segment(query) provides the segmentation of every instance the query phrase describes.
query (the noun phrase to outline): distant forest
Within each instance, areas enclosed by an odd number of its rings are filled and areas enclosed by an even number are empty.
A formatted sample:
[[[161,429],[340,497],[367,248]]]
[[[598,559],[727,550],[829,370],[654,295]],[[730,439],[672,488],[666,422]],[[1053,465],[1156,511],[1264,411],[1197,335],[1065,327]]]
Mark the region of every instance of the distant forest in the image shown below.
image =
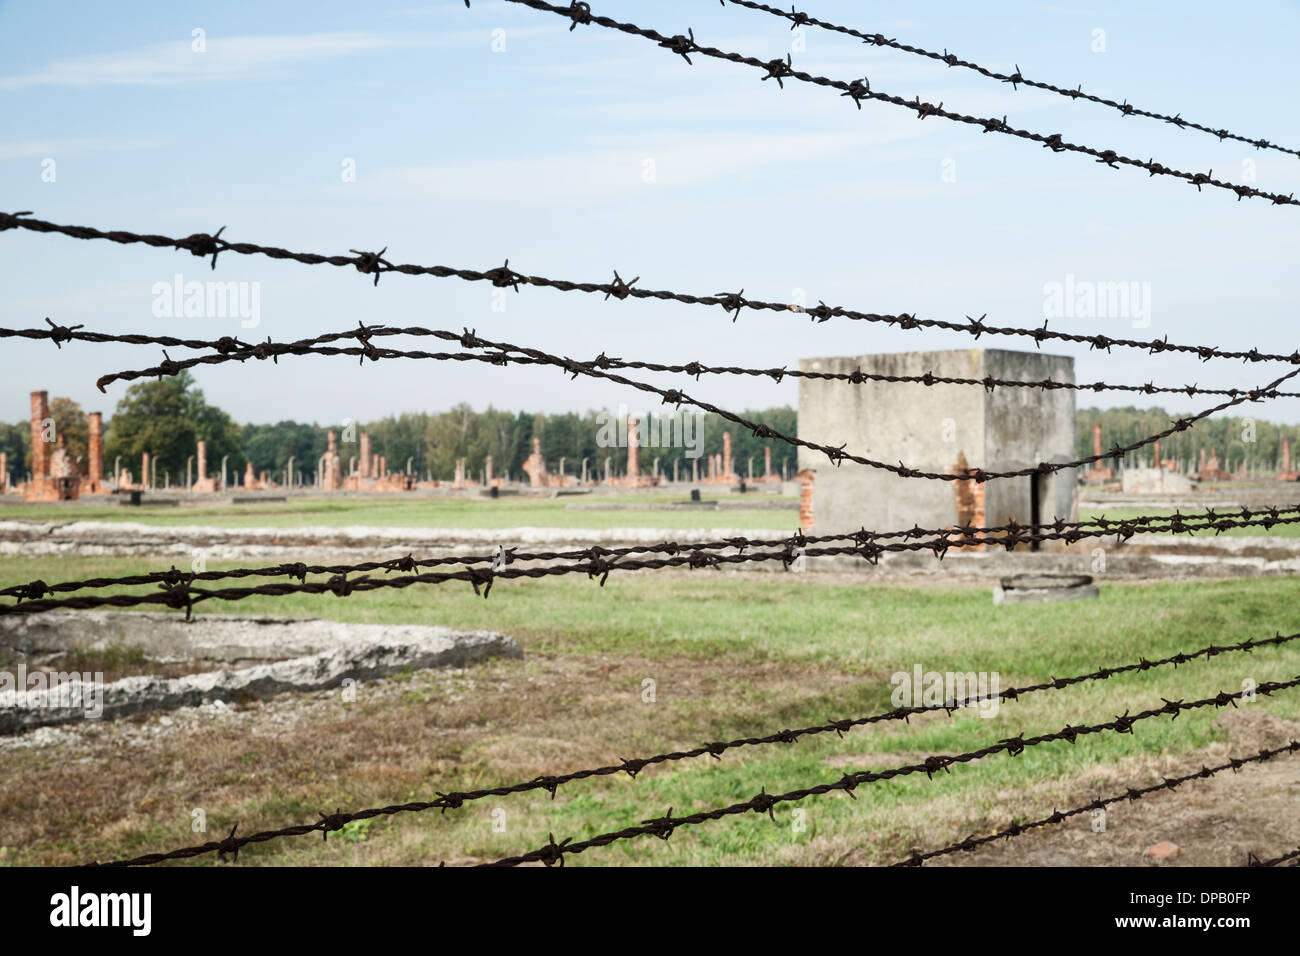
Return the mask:
[[[478,412],[465,403],[441,412],[408,412],[370,422],[322,424],[283,421],[273,424],[238,424],[224,411],[209,404],[188,373],[131,386],[105,424],[104,473],[112,474],[117,457],[124,467],[138,472],[142,451],[156,456],[159,483],[167,473],[173,485],[182,482],[198,439],[206,440],[209,472],[219,473],[224,456],[229,474],[242,474],[247,463],[281,481],[292,456],[296,473],[310,483],[327,446],[327,431],[336,431],[344,473],[358,451],[361,432],[370,434],[372,453],[386,457],[390,472],[410,472],[443,480],[453,479],[456,459],[465,458],[468,475],[478,477],[491,454],[496,476],[524,477],[522,465],[531,452],[532,438],[540,438],[548,468],[557,472],[562,456],[567,474],[579,474],[584,456],[591,475],[602,475],[606,456],[617,474],[626,467],[625,437],[621,443],[612,412],[550,414],[489,408]],[[731,431],[735,472],[745,475],[751,457],[755,475],[762,475],[764,445],[773,445],[773,471],[795,474],[796,449],[784,443],[761,440],[715,415],[682,411],[673,416],[676,422],[643,439],[640,460],[641,472],[650,474],[659,458],[661,473],[671,476],[676,458],[683,478],[691,476],[691,463],[684,440],[699,451],[700,474],[707,473],[707,456],[723,452],[723,431]],[[51,417],[71,456],[85,460],[86,440],[85,411],[70,399],[50,398]],[[29,422],[0,425],[0,450],[8,454],[8,468],[18,481],[28,469]],[[796,413],[791,407],[741,411],[742,416],[792,435],[796,430]],[[599,447],[601,441],[618,443],[613,447]],[[671,440],[677,447],[661,447]]]
[[[478,477],[491,454],[496,475],[521,478],[533,437],[540,438],[549,468],[579,474],[585,457],[592,475],[602,475],[606,456],[617,474],[626,464],[625,446],[610,447],[613,414],[594,411],[553,414],[488,408],[479,412],[464,404],[440,412],[408,412],[370,422],[323,424],[283,421],[273,424],[238,424],[224,411],[208,403],[187,372],[164,380],[138,383],[130,387],[105,425],[104,470],[110,475],[119,456],[123,467],[138,471],[141,452],[148,451],[157,458],[159,482],[168,473],[173,484],[182,483],[197,440],[207,440],[209,471],[219,473],[223,457],[230,475],[242,474],[247,463],[280,481],[292,456],[297,474],[310,483],[327,445],[326,432],[333,429],[340,437],[340,454],[345,472],[360,446],[343,442],[346,435],[370,434],[373,453],[386,457],[390,472],[406,471],[443,480],[452,479],[457,458],[465,458],[468,475]],[[1201,447],[1216,450],[1222,468],[1233,471],[1244,459],[1248,468],[1270,473],[1280,467],[1282,437],[1290,436],[1295,453],[1300,457],[1300,427],[1238,416],[1211,418],[1161,441],[1161,455],[1195,469]],[[762,474],[764,445],[772,445],[774,471],[794,476],[796,449],[782,442],[761,440],[714,414],[683,412],[693,431],[672,434],[674,447],[659,447],[644,441],[639,463],[643,473],[651,473],[658,458],[662,474],[671,476],[675,459],[685,479],[692,466],[682,439],[699,448],[701,474],[707,473],[707,456],[722,453],[724,431],[731,431],[735,473],[744,476],[752,457],[755,476]],[[1163,409],[1080,409],[1076,416],[1078,458],[1092,455],[1092,425],[1101,424],[1103,449],[1128,444],[1167,428],[1174,417]],[[84,460],[87,437],[84,411],[70,399],[54,397],[50,401],[51,416],[70,454]],[[0,424],[0,447],[16,480],[21,480],[28,468],[29,423]],[[797,432],[797,413],[792,407],[742,411],[743,417],[791,435]],[[1128,466],[1150,463],[1153,449],[1149,445],[1125,458]]]
[[[1197,469],[1200,449],[1215,450],[1223,470],[1234,471],[1244,460],[1248,470],[1271,472],[1281,468],[1282,438],[1290,437],[1293,457],[1300,455],[1300,425],[1280,425],[1249,416],[1215,417],[1195,423],[1192,428],[1160,440],[1161,459],[1172,459],[1193,471]],[[1126,407],[1102,410],[1093,408],[1079,409],[1076,414],[1077,440],[1077,457],[1082,458],[1093,454],[1093,424],[1101,424],[1103,453],[1116,445],[1124,446],[1167,429],[1178,416],[1159,408],[1142,409]],[[1129,467],[1152,463],[1153,447],[1148,445],[1124,457],[1124,464]]]

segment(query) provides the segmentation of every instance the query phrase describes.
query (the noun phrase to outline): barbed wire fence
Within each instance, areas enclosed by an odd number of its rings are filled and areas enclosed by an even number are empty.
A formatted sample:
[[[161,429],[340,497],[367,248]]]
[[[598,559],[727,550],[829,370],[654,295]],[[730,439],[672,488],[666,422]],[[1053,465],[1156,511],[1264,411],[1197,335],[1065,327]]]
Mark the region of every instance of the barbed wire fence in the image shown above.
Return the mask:
[[[819,453],[837,466],[846,462],[912,479],[985,482],[1065,472],[1125,455],[1244,402],[1300,395],[1280,388],[1300,372],[1300,351],[1284,354],[1075,333],[1053,329],[989,325],[986,315],[961,322],[859,311],[820,303],[814,308],[750,298],[740,292],[703,295],[645,288],[614,273],[612,281],[584,282],[523,274],[505,264],[486,270],[393,263],[380,251],[325,255],[223,239],[224,229],[178,237],[59,224],[18,213],[0,213],[0,232],[15,230],[179,250],[216,262],[222,252],[354,269],[378,282],[388,272],[483,282],[517,291],[523,286],[602,295],[606,301],[640,298],[719,308],[735,322],[746,309],[806,315],[814,324],[840,318],[915,330],[938,329],[973,336],[1008,336],[1086,345],[1090,350],[1135,349],[1151,354],[1191,354],[1203,360],[1282,363],[1293,368],[1254,389],[1116,383],[888,374],[646,361],[601,355],[587,361],[481,337],[475,332],[371,324],[288,343],[93,332],[45,319],[47,328],[0,329],[0,338],[87,344],[113,343],[190,349],[203,354],[105,374],[96,385],[168,376],[199,366],[313,355],[357,358],[362,363],[397,359],[552,367],[572,377],[594,377],[657,396],[664,404],[710,411],[762,438]],[[203,602],[302,594],[347,596],[382,589],[465,582],[487,599],[495,581],[583,574],[603,585],[614,571],[701,570],[779,563],[787,570],[800,557],[853,557],[875,564],[886,554],[930,552],[937,561],[954,549],[1031,545],[1150,534],[1190,535],[1300,523],[1300,503],[1253,508],[1044,523],[911,529],[757,539],[742,536],[619,547],[420,557],[410,555],[346,564],[291,563],[210,571],[161,571],[49,583],[39,580],[0,588],[0,616],[158,605],[191,614]],[[932,472],[870,458],[784,433],[688,394],[618,374],[628,370],[700,377],[707,375],[812,379],[841,383],[937,386],[1223,396],[1228,399],[1142,439],[1097,455],[1003,471]],[[335,832],[354,821],[438,809],[441,814],[487,797],[545,791],[553,798],[562,785],[624,773],[633,778],[648,767],[776,744],[934,713],[953,714],[988,700],[1013,700],[1125,675],[1293,643],[1300,634],[1265,636],[1106,667],[1084,674],[976,695],[723,741],[500,786],[438,793],[436,799],[320,814],[317,821],[237,836],[238,823],[220,840],[95,865],[147,865],[213,854],[237,859],[240,848],[286,837]],[[968,752],[932,755],[922,761],[879,771],[860,771],[780,794],[764,789],[748,800],[674,817],[673,811],[584,839],[566,838],[486,865],[563,864],[570,855],[647,835],[667,840],[679,829],[752,813],[771,816],[776,806],[884,781],[921,774],[928,778],[1000,753],[1014,758],[1032,747],[1096,735],[1131,734],[1140,722],[1207,708],[1219,709],[1300,686],[1300,676],[1232,693],[1222,691],[1191,701],[1161,699],[1160,706],[1038,735],[1017,734]],[[700,44],[692,31],[671,36],[595,14],[587,2],[508,1],[569,19],[571,30],[592,24],[652,41],[690,63],[696,54],[762,70],[783,89],[786,78],[837,91],[861,110],[864,102],[880,102],[1038,143],[1052,151],[1082,153],[1111,168],[1123,165],[1178,179],[1284,205],[1300,205],[1295,198],[1172,168],[1009,126],[1005,120],[967,116],[872,89],[867,79],[837,80],[796,70],[790,59],[766,61]],[[738,6],[942,62],[1017,87],[1021,84],[1255,146],[1299,156],[1296,150],[1083,92],[992,70],[959,58],[749,0],[729,0]],[[912,854],[894,865],[910,866],[1017,837],[1123,801],[1133,801],[1300,751],[1300,740],[1146,786],[1127,789],[1050,815]],[[441,352],[381,347],[372,342],[393,337],[431,338],[455,344],[461,351]],[[1251,866],[1279,866],[1300,859],[1298,848],[1269,859],[1248,858]],[[209,584],[250,578],[284,579],[238,587]]]

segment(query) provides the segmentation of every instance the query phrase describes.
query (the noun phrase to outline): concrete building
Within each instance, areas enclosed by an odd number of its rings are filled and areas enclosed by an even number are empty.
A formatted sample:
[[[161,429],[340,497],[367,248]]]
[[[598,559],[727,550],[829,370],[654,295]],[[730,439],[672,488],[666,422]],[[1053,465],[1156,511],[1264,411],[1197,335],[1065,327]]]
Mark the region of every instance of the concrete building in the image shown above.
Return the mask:
[[[798,416],[799,437],[880,461],[931,472],[958,474],[970,469],[1006,471],[1075,458],[1075,391],[969,385],[843,381],[800,378]],[[822,452],[800,447],[798,454],[802,495],[800,524],[815,535],[865,529],[883,531],[970,525],[988,527],[1014,520],[1026,525],[1076,517],[1076,469],[1042,475],[977,482],[908,478],[848,461],[835,465]],[[799,362],[802,371],[913,376],[933,375],[960,378],[1074,382],[1073,358],[997,349],[957,350],[806,359]]]

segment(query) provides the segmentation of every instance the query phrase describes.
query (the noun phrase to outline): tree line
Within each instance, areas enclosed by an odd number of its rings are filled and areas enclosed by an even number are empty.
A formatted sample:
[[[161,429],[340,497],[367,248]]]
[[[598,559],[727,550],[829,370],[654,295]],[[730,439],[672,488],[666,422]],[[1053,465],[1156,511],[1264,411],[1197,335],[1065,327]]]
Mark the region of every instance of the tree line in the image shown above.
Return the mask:
[[[128,389],[105,424],[103,469],[111,476],[116,460],[135,473],[146,450],[156,459],[159,479],[168,474],[179,485],[199,439],[207,441],[208,471],[218,473],[224,456],[230,476],[242,474],[247,464],[283,482],[290,457],[300,478],[312,482],[331,429],[336,433],[345,474],[358,453],[361,432],[371,435],[372,453],[387,457],[388,469],[446,480],[453,478],[456,459],[465,459],[469,476],[479,477],[491,455],[495,474],[520,479],[534,439],[539,437],[549,469],[579,475],[585,457],[591,476],[602,476],[606,457],[617,475],[626,465],[626,412],[594,411],[549,414],[489,408],[479,411],[463,403],[441,412],[407,412],[364,423],[344,422],[323,425],[286,420],[272,424],[238,424],[223,410],[208,403],[187,371],[162,380],[136,383]],[[701,477],[707,473],[707,457],[723,452],[723,432],[731,433],[734,473],[744,476],[752,458],[755,475],[762,475],[764,447],[771,445],[774,471],[792,476],[796,469],[795,449],[785,443],[760,439],[715,414],[662,411],[643,415],[640,471],[649,474],[658,458],[661,472],[671,477],[676,459],[683,479],[691,475],[691,457],[697,455]],[[1300,458],[1300,425],[1281,425],[1247,416],[1210,418],[1161,441],[1161,456],[1196,469],[1201,448],[1216,450],[1222,468],[1233,471],[1244,460],[1248,468],[1269,472],[1281,467],[1283,437],[1290,437],[1294,454]],[[1080,409],[1076,416],[1078,458],[1093,454],[1092,425],[1101,424],[1103,450],[1132,443],[1167,428],[1175,417],[1161,408],[1129,408]],[[50,401],[50,414],[69,454],[84,463],[87,450],[87,418],[78,403],[57,396]],[[27,421],[0,425],[0,451],[7,453],[9,470],[19,481],[29,468],[30,425]],[[788,406],[742,412],[742,416],[788,434],[797,433],[797,412]],[[1124,465],[1150,464],[1153,449],[1149,446],[1127,456]]]
[[[495,475],[524,479],[523,464],[531,453],[533,438],[540,438],[547,467],[558,472],[562,457],[566,474],[578,475],[586,457],[590,476],[602,476],[606,456],[614,473],[623,474],[626,464],[626,416],[605,410],[550,414],[489,408],[479,411],[463,403],[441,412],[407,412],[368,422],[240,424],[220,408],[208,403],[188,371],[173,376],[130,386],[104,425],[104,471],[111,477],[117,460],[137,478],[143,452],[153,455],[160,484],[168,474],[172,484],[182,483],[198,440],[206,440],[208,473],[219,473],[223,457],[232,479],[252,463],[253,470],[283,482],[291,457],[296,475],[308,483],[315,480],[318,463],[327,450],[327,432],[335,431],[345,475],[359,452],[359,435],[369,433],[372,453],[386,457],[389,472],[405,472],[451,481],[457,459],[465,459],[469,476],[480,476],[490,455]],[[723,431],[731,431],[734,471],[743,476],[752,457],[755,476],[762,475],[764,445],[772,445],[773,471],[795,474],[795,449],[783,443],[762,440],[714,415],[687,411],[644,416],[640,471],[649,475],[657,457],[662,473],[670,476],[677,458],[682,479],[691,476],[691,454],[698,454],[700,475],[707,474],[707,456],[723,452]],[[87,455],[86,414],[77,403],[65,398],[52,398],[49,413],[69,455],[84,463]],[[0,451],[7,453],[9,469],[19,481],[29,468],[30,424],[0,424]],[[795,409],[783,407],[742,412],[743,417],[791,434],[797,431]]]
[[[1278,424],[1249,416],[1217,416],[1197,422],[1192,428],[1166,437],[1159,442],[1161,459],[1172,459],[1193,471],[1198,470],[1200,449],[1216,451],[1221,469],[1233,471],[1244,461],[1248,468],[1272,473],[1282,467],[1282,438],[1290,438],[1293,458],[1300,454],[1300,426]],[[1130,406],[1102,410],[1094,408],[1078,409],[1076,416],[1078,458],[1093,455],[1093,425],[1101,425],[1103,453],[1116,445],[1124,446],[1165,430],[1179,417],[1159,408],[1141,409]],[[1124,465],[1132,467],[1153,462],[1154,448],[1148,445],[1124,457]]]

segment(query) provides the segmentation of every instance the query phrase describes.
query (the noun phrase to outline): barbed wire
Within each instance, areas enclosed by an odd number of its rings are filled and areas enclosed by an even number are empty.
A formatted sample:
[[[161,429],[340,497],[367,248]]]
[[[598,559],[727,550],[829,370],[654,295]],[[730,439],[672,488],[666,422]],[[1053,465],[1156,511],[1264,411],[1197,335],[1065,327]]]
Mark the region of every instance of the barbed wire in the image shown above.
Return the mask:
[[[1009,126],[1005,116],[1001,119],[973,116],[943,109],[943,105],[924,102],[917,96],[911,100],[872,89],[867,78],[847,82],[794,69],[789,53],[784,59],[765,60],[698,44],[691,31],[671,36],[593,13],[588,2],[573,2],[566,7],[540,0],[506,0],[535,9],[569,18],[574,27],[580,24],[594,24],[654,41],[657,45],[691,62],[690,54],[698,54],[764,70],[763,80],[775,79],[781,89],[786,78],[840,91],[860,108],[863,100],[886,102],[915,112],[921,121],[931,115],[982,128],[985,133],[996,132],[1038,143],[1055,153],[1074,152],[1090,156],[1100,163],[1115,169],[1122,165],[1143,169],[1152,177],[1162,175],[1180,179],[1196,187],[1211,186],[1234,193],[1238,198],[1264,198],[1276,205],[1300,206],[1293,194],[1285,195],[1213,178],[1213,173],[1189,173],[1157,163],[1152,159],[1142,160],[1124,156],[1111,149],[1100,149],[1065,141],[1060,133],[1046,135]]]
[[[1126,116],[1135,115],[1159,120],[1183,129],[1192,129],[1213,135],[1221,141],[1232,140],[1250,145],[1258,149],[1269,149],[1299,157],[1300,150],[1288,148],[1261,138],[1251,138],[1239,135],[1222,128],[1214,128],[1181,118],[1181,114],[1169,115],[1142,109],[1129,104],[1126,100],[1119,102],[1082,91],[1081,87],[1070,89],[1024,77],[1018,65],[1014,74],[1004,74],[961,59],[946,50],[941,54],[897,41],[878,33],[873,34],[834,24],[792,9],[788,12],[772,6],[750,0],[726,0],[736,5],[771,14],[789,20],[793,28],[809,24],[833,32],[858,38],[870,45],[891,48],[945,63],[949,67],[960,67],[972,70],[988,78],[1011,84],[1015,90],[1020,85],[1053,92],[1073,100],[1080,99],[1112,108]]]
[[[715,554],[697,550],[665,557],[621,561],[601,556],[582,561],[525,568],[470,567],[460,571],[436,572],[385,578],[349,578],[345,572],[322,582],[275,582],[244,588],[203,589],[194,587],[190,576],[182,572],[173,580],[160,582],[158,592],[29,600],[11,605],[0,604],[0,616],[110,607],[119,608],[154,605],[185,611],[188,621],[195,605],[208,600],[237,601],[256,596],[282,597],[292,594],[332,594],[342,598],[358,592],[460,581],[471,583],[476,594],[488,597],[495,580],[584,574],[604,585],[610,572],[673,568],[702,569],[757,562],[780,561],[787,569],[801,558],[828,557],[856,557],[876,564],[884,553],[929,552],[941,559],[950,550],[995,546],[1011,551],[1020,545],[1062,540],[1068,543],[1117,533],[1112,529],[1077,530],[1058,520],[1064,530],[1038,530],[1014,523],[998,536],[986,537],[983,532],[956,528],[930,540],[881,543],[852,534],[853,545],[817,548],[788,545],[780,551]],[[1224,531],[1239,527],[1295,523],[1299,518],[1218,519],[1198,526],[1189,526],[1183,518],[1171,517],[1163,527],[1154,523],[1142,529],[1144,533],[1191,533],[1202,530]]]
[[[907,859],[890,865],[894,867],[922,866],[928,860],[958,852],[967,852],[1000,839],[1011,839],[1040,828],[1057,824],[1081,814],[1093,812],[1123,801],[1135,801],[1154,793],[1173,790],[1183,784],[1196,779],[1207,779],[1227,770],[1238,771],[1245,765],[1269,760],[1279,755],[1300,752],[1300,741],[1293,740],[1289,744],[1273,749],[1262,749],[1256,754],[1242,758],[1234,758],[1223,764],[1208,768],[1203,765],[1200,770],[1172,778],[1164,778],[1161,783],[1139,788],[1128,788],[1125,792],[1098,799],[1063,812],[1054,809],[1051,815],[1024,824],[1014,823],[994,833],[982,836],[970,835],[964,839],[927,852],[915,852]],[[1269,866],[1281,861],[1260,862],[1253,865]]]
[[[786,377],[813,380],[840,381],[855,384],[874,382],[893,384],[908,383],[931,387],[941,385],[978,386],[990,391],[996,388],[1030,388],[1087,392],[1120,391],[1146,394],[1215,395],[1234,397],[1247,394],[1247,388],[1208,388],[1197,385],[1181,386],[1131,385],[1097,381],[1089,383],[1062,382],[1049,377],[1041,380],[1002,379],[992,376],[977,378],[940,375],[930,371],[915,376],[866,372],[859,367],[851,372],[832,372],[772,367],[764,369],[733,366],[712,366],[697,361],[669,364],[605,357],[604,364],[608,367],[683,374],[698,378],[702,375],[728,375],[769,378],[779,385]],[[0,338],[52,339],[57,345],[72,338],[90,342],[117,342],[212,349],[222,353],[240,351],[248,353],[247,357],[258,357],[259,343],[246,343],[230,337],[206,341],[142,335],[113,335],[75,332],[82,326],[67,328],[56,325],[47,316],[48,329],[0,329]],[[366,355],[361,349],[330,350],[313,348],[329,341],[356,337],[356,331],[316,336],[296,344],[313,351],[282,352],[277,354]],[[364,326],[366,337],[427,336],[430,331],[422,327]],[[465,361],[470,358],[462,353],[432,353],[390,350],[390,357],[425,358]],[[97,383],[100,390],[118,380],[130,380],[156,373],[147,371],[123,372],[101,377]],[[209,356],[183,363],[184,368],[216,363]],[[1269,397],[1298,398],[1300,393],[1277,391]],[[274,358],[277,353],[268,350],[265,356]]]
[[[60,350],[64,342],[77,341],[93,343],[153,344],[168,347],[182,347],[198,349],[215,349],[219,351],[229,351],[254,348],[256,343],[247,343],[237,338],[227,336],[216,340],[199,340],[140,334],[113,334],[84,331],[82,325],[67,327],[54,323],[50,318],[46,317],[49,328],[13,329],[0,327],[0,338],[46,339],[53,341]]]
[[[981,467],[968,469],[965,473],[931,472],[889,463],[845,451],[845,446],[832,446],[785,434],[770,426],[753,421],[677,389],[665,389],[606,370],[610,360],[603,354],[590,362],[558,357],[542,350],[489,340],[466,328],[461,333],[425,329],[423,334],[458,343],[463,347],[495,350],[479,360],[502,367],[515,360],[511,353],[521,354],[539,363],[557,367],[574,376],[581,375],[603,379],[659,396],[663,403],[679,408],[684,404],[710,412],[749,430],[758,439],[771,439],[824,454],[834,465],[849,461],[907,478],[949,481],[975,480],[980,483],[992,480],[1052,474],[1109,459],[1114,459],[1192,427],[1195,423],[1241,403],[1275,397],[1278,385],[1300,374],[1300,365],[1260,389],[1255,389],[1193,415],[1175,420],[1167,429],[1123,446],[1116,444],[1107,452],[1064,462],[1040,462],[1034,466],[1004,471],[988,471]],[[194,365],[272,358],[287,354],[356,354],[374,361],[398,358],[442,358],[444,353],[421,353],[379,348],[371,344],[369,328],[363,326],[354,331],[335,333],[337,337],[353,336],[363,343],[357,349],[312,346],[306,342],[274,343],[269,340],[254,349],[200,356],[176,362],[168,357],[161,365],[146,369],[119,372],[101,377],[97,383],[101,390],[111,381],[171,375]]]
[[[483,865],[495,867],[507,867],[538,861],[548,866],[563,862],[565,856],[643,836],[654,836],[666,841],[679,828],[748,813],[767,814],[775,822],[772,811],[778,805],[838,791],[854,795],[854,790],[862,784],[922,773],[932,780],[935,773],[950,772],[951,766],[979,760],[991,755],[1004,752],[1013,757],[1036,745],[1064,740],[1074,743],[1079,737],[1104,732],[1131,733],[1135,723],[1167,713],[1174,719],[1183,712],[1210,706],[1222,708],[1249,693],[1270,694],[1300,685],[1298,677],[1287,681],[1263,682],[1252,691],[1226,692],[1192,702],[1163,700],[1163,705],[1133,714],[1118,715],[1114,720],[1091,725],[1068,726],[1057,732],[1028,737],[1022,734],[967,753],[930,756],[923,762],[881,771],[860,771],[846,774],[838,780],[779,794],[768,794],[765,787],[753,798],[723,807],[679,817],[672,817],[672,808],[662,817],[645,820],[639,824],[576,842],[570,837],[557,844],[552,834],[548,845],[524,854],[505,858]]]
[[[702,296],[666,290],[653,290],[634,285],[639,280],[624,281],[616,272],[612,283],[581,282],[528,275],[510,269],[508,264],[485,271],[449,267],[391,263],[379,253],[362,252],[347,256],[294,252],[281,248],[250,243],[233,243],[219,237],[225,226],[215,234],[197,233],[181,239],[119,230],[105,231],[90,227],[65,225],[29,218],[30,212],[0,213],[0,232],[17,228],[84,239],[103,239],[119,244],[143,244],[157,248],[173,248],[211,259],[214,270],[218,254],[228,252],[246,255],[259,255],[311,265],[353,266],[363,274],[378,276],[389,272],[491,282],[495,287],[516,289],[521,285],[605,295],[621,301],[627,298],[669,300],[692,305],[719,306],[735,320],[744,309],[802,314],[819,323],[835,318],[881,323],[905,329],[930,328],[966,333],[978,340],[984,334],[1032,338],[1039,347],[1043,341],[1055,340],[1088,345],[1091,350],[1109,351],[1113,348],[1131,348],[1154,354],[1169,352],[1195,355],[1203,361],[1219,358],[1256,362],[1282,362],[1300,365],[1300,349],[1288,355],[1170,343],[1167,338],[1151,340],[1124,339],[1098,334],[1090,335],[1053,330],[1044,325],[1036,328],[1002,327],[986,324],[987,313],[978,319],[967,316],[965,323],[920,318],[910,313],[892,314],[869,313],[825,304],[810,308],[795,304],[747,298],[740,292]]]
[[[380,561],[323,565],[294,562],[256,568],[182,572],[173,566],[168,570],[113,577],[99,577],[48,584],[41,580],[0,588],[0,596],[36,601],[49,594],[117,586],[158,584],[170,587],[185,582],[261,577],[295,577],[305,581],[306,574],[351,574],[375,571],[412,571],[420,568],[453,565],[491,564],[549,560],[578,560],[587,562],[644,553],[677,554],[718,550],[778,547],[783,555],[809,546],[849,540],[862,544],[897,538],[945,540],[960,532],[964,540],[999,546],[1003,535],[1021,533],[1027,527],[1014,522],[990,527],[959,526],[943,529],[914,528],[891,531],[859,531],[821,535],[805,535],[801,532],[784,538],[755,539],[741,536],[705,541],[683,542],[672,541],[612,548],[597,545],[564,551],[519,552],[517,548],[501,548],[499,553],[416,559],[410,554]],[[1234,528],[1262,527],[1270,531],[1274,526],[1300,523],[1300,505],[1219,512],[1208,507],[1203,514],[1146,515],[1114,520],[1102,516],[1075,522],[1057,520],[1047,525],[1058,540],[1074,541],[1085,536],[1127,539],[1142,533],[1169,533],[1193,535],[1198,531],[1211,530],[1217,534]],[[1146,526],[1162,520],[1170,523],[1166,529],[1150,529]],[[920,550],[930,550],[934,545],[925,543]],[[1017,538],[1012,547],[1024,542]]]
[[[991,699],[1013,700],[1046,690],[1060,690],[1086,681],[1107,680],[1119,674],[1145,671],[1171,665],[1177,667],[1203,657],[1207,660],[1228,652],[1250,652],[1260,647],[1285,644],[1300,639],[1300,633],[1284,636],[1277,632],[1274,637],[1225,645],[1211,645],[1194,652],[1180,653],[1153,661],[1145,659],[1068,678],[1052,678],[1048,681],[1005,690],[991,695],[971,695],[959,700],[954,697],[940,704],[918,704],[868,716],[828,721],[824,724],[796,730],[785,729],[763,736],[711,742],[693,749],[663,753],[644,758],[620,759],[620,763],[557,775],[548,775],[506,786],[439,794],[437,800],[412,802],[345,813],[338,810],[316,822],[270,830],[236,838],[232,827],[230,838],[96,865],[105,866],[149,865],[170,860],[185,859],[212,852],[235,853],[243,846],[288,836],[299,836],[318,831],[328,833],[354,821],[405,812],[455,809],[490,796],[505,796],[539,790],[548,791],[553,799],[560,786],[590,778],[627,773],[632,780],[647,767],[663,763],[695,759],[707,755],[719,760],[728,750],[777,743],[793,743],[804,737],[834,732],[841,737],[853,728],[887,721],[908,720],[913,716],[941,712],[950,717],[956,711]]]
[[[1248,865],[1255,867],[1274,867],[1290,861],[1300,859],[1300,847],[1281,855],[1277,857],[1265,860],[1260,860],[1252,854],[1248,860]],[[1292,863],[1291,866],[1296,866],[1296,863]]]

